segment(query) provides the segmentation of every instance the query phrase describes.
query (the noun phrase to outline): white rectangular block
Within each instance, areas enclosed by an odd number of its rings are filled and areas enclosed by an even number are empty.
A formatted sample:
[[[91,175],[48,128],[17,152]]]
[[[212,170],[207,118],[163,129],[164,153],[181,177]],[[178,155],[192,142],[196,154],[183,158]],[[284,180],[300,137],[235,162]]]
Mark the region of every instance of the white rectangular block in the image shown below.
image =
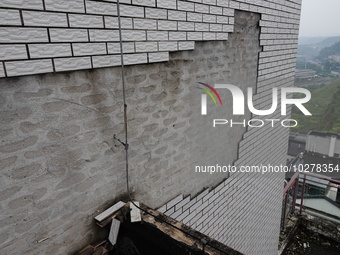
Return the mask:
[[[173,21],[159,20],[158,22],[157,20],[158,30],[175,30],[176,32],[177,28],[177,21]]]
[[[209,24],[207,23],[195,23],[195,31],[209,31]]]
[[[2,9],[0,9],[0,25],[16,25],[21,26],[21,19],[20,14],[18,10]]]
[[[171,20],[177,20],[186,21],[186,12],[182,11],[168,10],[168,19]]]
[[[115,245],[117,241],[119,229],[120,227],[120,221],[116,220],[117,219],[112,219],[111,227],[110,229],[109,236],[108,238],[112,245]]]
[[[66,27],[68,26],[66,14],[62,13],[43,12],[37,11],[22,11],[24,23],[25,26],[34,26],[53,27]]]
[[[160,8],[172,9],[176,9],[177,7],[177,0],[157,0],[157,7]]]
[[[0,3],[0,7],[5,7],[23,9],[28,9],[43,10],[43,4],[42,0],[1,0]]]
[[[56,72],[67,71],[77,70],[86,69],[90,69],[92,68],[91,63],[91,58],[89,57],[75,57],[73,58],[57,58],[53,60],[54,62]]]
[[[203,38],[203,33],[201,32],[187,32],[187,40],[202,40]]]
[[[195,27],[194,22],[178,22],[178,30],[181,31],[194,31]]]
[[[187,15],[187,21],[189,21],[202,22],[203,20],[203,15],[199,13],[188,12]]]
[[[217,19],[217,16],[216,15],[204,14],[203,15],[203,22],[210,23],[216,23]]]
[[[139,17],[144,18],[144,8],[142,7],[136,6],[124,5],[120,5],[120,15],[122,16],[135,17]]]
[[[137,5],[146,6],[155,7],[156,5],[156,0],[132,0],[132,4]]]
[[[117,6],[115,3],[103,2],[99,2],[86,0],[86,13],[95,14],[107,15],[116,16],[117,14]]]
[[[168,32],[166,31],[147,31],[147,40],[154,41],[166,40],[170,39],[168,37]]]
[[[103,17],[101,16],[90,15],[74,14],[69,14],[69,17],[70,27],[89,28],[104,28],[104,26]]]
[[[121,59],[120,55],[105,55],[103,56],[93,56],[92,58],[93,64],[93,68],[98,68],[116,66],[120,66],[121,64]]]
[[[153,19],[141,19],[135,18],[133,19],[134,29],[147,29],[156,30],[157,28],[157,21]]]
[[[124,57],[124,64],[127,65],[140,64],[144,64],[148,62],[148,60],[147,53],[142,53],[138,54],[125,54]]]
[[[250,5],[245,3],[240,3],[240,9],[245,11],[249,11]]]
[[[94,29],[90,29],[89,33],[91,42],[101,42],[115,41],[119,41],[119,31],[117,30],[106,30]]]
[[[209,5],[195,3],[195,12],[204,13],[209,13]]]
[[[180,10],[185,11],[189,11],[193,12],[195,10],[194,3],[183,1],[178,1],[177,4],[177,9]]]
[[[101,213],[95,217],[94,218],[95,220],[100,222],[101,221],[105,220],[105,218],[109,217],[109,216],[117,211],[125,205],[125,203],[121,201],[118,202]]]
[[[63,57],[72,56],[71,46],[69,43],[63,44],[53,44],[49,43],[49,44],[28,44],[30,56],[32,58],[44,58],[59,57]]]
[[[158,43],[156,42],[136,42],[135,45],[136,52],[149,52],[158,51]]]
[[[235,9],[239,9],[240,7],[240,3],[235,1],[230,1],[229,3],[229,7]]]
[[[249,7],[250,12],[260,12],[258,10],[258,6],[250,5],[250,9]]]
[[[212,5],[216,5],[216,0],[202,0],[203,3],[206,4]]]
[[[135,203],[130,203],[130,207],[131,211],[130,212],[131,218],[131,222],[140,222],[142,220],[141,217],[141,211],[138,207],[140,206],[139,202],[133,202]]]
[[[234,16],[234,9],[228,8],[223,8],[223,15],[230,16]]]
[[[222,7],[214,6],[210,6],[210,13],[213,14],[221,15],[223,14],[222,9]]]
[[[182,41],[186,40],[186,32],[169,32],[169,38],[170,42],[172,40],[176,41],[180,40],[184,40]]]
[[[0,45],[0,60],[9,60],[22,59],[26,59],[28,58],[26,48],[26,46],[21,44],[11,44],[7,45]]]
[[[146,8],[145,9],[145,18],[163,19],[167,19],[167,10],[165,9]]]
[[[158,45],[159,51],[177,51],[178,49],[178,43],[176,42],[159,42]]]
[[[43,73],[53,72],[52,60],[51,59],[47,59],[45,60],[32,60],[22,61],[6,62],[5,65],[8,77],[9,76],[14,76],[27,75]]]
[[[229,0],[217,0],[216,5],[224,7],[229,7]]]
[[[88,40],[88,33],[86,29],[50,29],[50,37],[52,42],[87,42]]]
[[[106,44],[104,43],[73,43],[72,45],[74,56],[97,55],[106,54]]]
[[[215,32],[220,32],[224,31],[222,25],[223,24],[210,24],[210,31]]]
[[[73,1],[67,0],[44,0],[45,2],[45,4],[46,10],[53,11],[73,12],[80,13],[84,13],[85,11],[84,1],[82,0],[71,0]]]
[[[48,42],[48,38],[47,29],[45,28],[35,28],[13,27],[0,27],[0,43],[16,43],[41,42]]]
[[[146,39],[146,31],[142,30],[122,30],[122,40],[125,41],[145,41]]]
[[[216,40],[217,38],[217,33],[211,32],[203,32],[203,40]]]

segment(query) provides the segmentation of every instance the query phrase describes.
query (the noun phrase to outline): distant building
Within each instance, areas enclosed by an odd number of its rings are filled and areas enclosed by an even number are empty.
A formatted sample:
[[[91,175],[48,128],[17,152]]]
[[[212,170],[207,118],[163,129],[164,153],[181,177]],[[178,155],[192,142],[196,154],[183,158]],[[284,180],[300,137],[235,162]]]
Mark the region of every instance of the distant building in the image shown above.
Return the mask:
[[[329,158],[334,159],[339,161],[336,162],[340,163],[340,134],[335,133],[323,132],[312,131],[307,134],[301,133],[291,133],[289,137],[289,141],[288,150],[287,154],[294,157],[303,155],[303,159],[310,156],[313,158],[319,157],[325,159]]]
[[[340,77],[340,72],[336,71],[331,71],[331,74],[337,77]]]
[[[339,62],[340,64],[340,55],[331,55],[333,56],[329,56],[328,58],[336,62]]]
[[[316,77],[316,72],[312,70],[302,70],[296,69],[295,78],[298,79],[311,79]]]
[[[295,158],[292,159],[290,158],[289,164],[297,165],[312,164],[327,164],[340,165],[340,134],[324,132],[311,131],[307,134],[300,133],[290,134],[289,141],[288,150],[287,154]],[[340,173],[337,171],[331,171],[327,172],[322,172],[322,174],[328,176],[332,178],[340,178]],[[290,178],[293,173],[288,173],[285,178]]]
[[[340,154],[340,134],[332,133],[328,133],[312,131],[307,135],[306,147],[306,151],[309,152],[320,154],[324,156],[333,157],[339,158]]]

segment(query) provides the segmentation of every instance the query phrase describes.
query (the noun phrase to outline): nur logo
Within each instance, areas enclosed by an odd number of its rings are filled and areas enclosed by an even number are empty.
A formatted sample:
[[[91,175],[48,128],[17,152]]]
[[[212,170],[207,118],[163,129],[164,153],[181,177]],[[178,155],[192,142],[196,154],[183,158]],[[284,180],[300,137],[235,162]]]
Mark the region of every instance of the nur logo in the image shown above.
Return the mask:
[[[233,100],[233,115],[245,115],[245,96],[242,90],[238,87],[234,85],[228,84],[215,84],[214,87],[207,84],[200,82],[196,83],[206,87],[207,88],[197,87],[197,88],[204,91],[206,94],[201,95],[201,115],[207,115],[207,95],[209,95],[213,101],[216,106],[217,102],[215,96],[217,97],[221,106],[222,106],[222,102],[221,98],[216,89],[227,89],[231,93]],[[305,115],[311,115],[311,113],[302,105],[311,99],[311,94],[309,90],[303,88],[290,87],[286,88],[280,88],[280,92],[281,99],[280,103],[281,109],[281,115],[287,115],[287,105],[294,105]],[[278,88],[272,88],[272,103],[270,108],[265,110],[261,109],[256,109],[254,105],[253,98],[253,90],[250,86],[247,89],[247,105],[250,112],[256,115],[260,116],[273,114],[276,110],[279,103],[279,98]],[[292,93],[301,93],[306,96],[303,98],[291,98],[287,95]]]

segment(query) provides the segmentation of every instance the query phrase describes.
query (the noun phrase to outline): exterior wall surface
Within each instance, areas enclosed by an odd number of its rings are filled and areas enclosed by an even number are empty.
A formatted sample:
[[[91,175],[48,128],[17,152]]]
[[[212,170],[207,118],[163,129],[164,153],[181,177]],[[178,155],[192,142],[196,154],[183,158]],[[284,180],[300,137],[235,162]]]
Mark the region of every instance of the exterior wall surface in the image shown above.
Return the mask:
[[[89,0],[0,0],[0,77],[6,77],[32,74],[96,68],[121,65],[118,53],[120,52],[117,12],[117,1]],[[262,14],[261,26],[262,28],[261,43],[264,47],[264,52],[271,52],[262,57],[276,57],[267,59],[263,64],[261,75],[277,72],[274,68],[287,64],[287,55],[294,54],[294,45],[297,41],[297,35],[301,0],[194,0],[190,1],[170,0],[123,0],[121,4],[121,16],[123,48],[125,53],[125,64],[150,63],[169,60],[169,52],[173,51],[194,49],[194,41],[226,40],[229,32],[233,32],[234,10],[243,10]],[[270,66],[273,62],[278,62],[274,67]],[[278,50],[280,54],[270,53]]]
[[[271,105],[271,89],[275,87],[287,87],[293,84],[301,0],[250,0],[246,1],[210,0],[183,1],[169,0],[123,0],[121,4],[125,78],[127,88],[130,182],[134,198],[171,216],[245,254],[269,255],[277,252],[284,174],[265,175],[234,173],[230,176],[225,173],[214,174],[196,173],[194,167],[213,164],[242,166],[247,165],[284,164],[286,159],[288,129],[279,125],[254,128],[240,126],[235,128],[217,127],[212,130],[211,120],[216,116],[231,119],[232,100],[228,93],[221,93],[225,109],[208,104],[209,116],[200,116],[200,92],[196,87],[196,82],[205,82],[209,84],[226,83],[237,85],[245,92],[248,86],[254,89],[254,107],[268,110]],[[123,110],[116,1],[64,0],[7,0],[0,0],[0,144],[1,191],[0,234],[0,249],[2,254],[72,254],[87,243],[100,238],[100,233],[93,222],[93,217],[126,194],[125,163],[124,147],[112,137],[124,138]],[[247,112],[244,118],[283,119],[277,110],[272,116],[258,117]],[[47,237],[46,242],[36,242]]]

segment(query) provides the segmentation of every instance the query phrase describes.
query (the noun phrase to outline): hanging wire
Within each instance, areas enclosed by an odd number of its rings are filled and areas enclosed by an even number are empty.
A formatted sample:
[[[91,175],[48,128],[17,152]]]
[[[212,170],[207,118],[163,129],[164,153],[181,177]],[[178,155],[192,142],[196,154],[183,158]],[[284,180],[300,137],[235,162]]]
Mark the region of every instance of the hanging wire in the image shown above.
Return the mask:
[[[125,80],[124,59],[123,47],[122,36],[121,22],[120,9],[120,2],[121,1],[117,0],[117,14],[118,18],[119,38],[120,47],[121,67],[121,71],[123,96],[124,114],[124,121],[125,139],[125,143],[122,144],[125,146],[125,155],[126,175],[126,180],[127,190],[130,200],[132,200],[131,197],[130,193],[129,180],[129,163],[128,165],[129,159],[128,161],[129,157],[128,147],[129,149],[128,140],[128,129],[127,112],[126,93]]]
[[[122,88],[123,92],[124,116],[125,142],[120,141],[114,134],[114,139],[119,141],[120,143],[124,145],[125,149],[125,158],[126,186],[129,200],[135,207],[149,215],[166,224],[176,229],[197,240],[202,244],[203,249],[203,253],[205,253],[204,249],[207,244],[214,249],[225,254],[227,254],[219,248],[213,246],[209,244],[207,240],[203,239],[199,239],[199,238],[184,230],[164,220],[164,218],[155,215],[137,205],[133,200],[131,196],[130,186],[129,181],[129,155],[128,148],[129,150],[128,137],[128,122],[127,113],[126,90],[125,81],[124,58],[123,45],[122,34],[121,23],[120,6],[120,2],[121,1],[117,0],[117,15],[118,19],[119,39],[120,48],[121,66]]]

